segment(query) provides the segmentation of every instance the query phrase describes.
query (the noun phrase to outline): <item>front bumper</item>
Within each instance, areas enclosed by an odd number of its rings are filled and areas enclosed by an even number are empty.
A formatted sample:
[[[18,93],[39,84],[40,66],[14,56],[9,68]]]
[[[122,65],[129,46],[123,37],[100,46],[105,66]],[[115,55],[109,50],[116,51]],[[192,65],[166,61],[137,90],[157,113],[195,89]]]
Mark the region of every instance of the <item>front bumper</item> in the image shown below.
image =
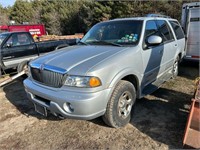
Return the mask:
[[[111,90],[112,89],[107,89],[100,91],[92,93],[87,92],[74,92],[61,89],[63,88],[58,88],[52,89],[36,83],[29,79],[26,79],[24,82],[25,90],[29,99],[34,103],[47,108],[51,113],[57,116],[61,116],[65,118],[74,118],[79,119],[90,120],[98,117],[103,115],[105,113],[108,100],[109,100],[109,94]],[[66,108],[66,104],[71,105],[69,106],[73,108],[69,112]]]

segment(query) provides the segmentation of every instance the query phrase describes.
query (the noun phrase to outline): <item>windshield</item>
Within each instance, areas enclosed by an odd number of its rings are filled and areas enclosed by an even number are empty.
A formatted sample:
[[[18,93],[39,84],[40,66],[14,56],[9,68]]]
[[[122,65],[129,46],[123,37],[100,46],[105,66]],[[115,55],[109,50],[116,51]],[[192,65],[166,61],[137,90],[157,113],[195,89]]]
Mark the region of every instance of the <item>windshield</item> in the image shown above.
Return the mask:
[[[0,46],[4,40],[8,35],[9,34],[0,34]]]
[[[93,45],[91,44],[99,45],[112,44],[112,45],[116,44],[123,45],[136,45],[139,41],[142,27],[143,21],[135,20],[123,20],[117,21],[118,20],[114,21],[100,23],[92,27],[84,37],[84,38],[80,41],[86,44]]]

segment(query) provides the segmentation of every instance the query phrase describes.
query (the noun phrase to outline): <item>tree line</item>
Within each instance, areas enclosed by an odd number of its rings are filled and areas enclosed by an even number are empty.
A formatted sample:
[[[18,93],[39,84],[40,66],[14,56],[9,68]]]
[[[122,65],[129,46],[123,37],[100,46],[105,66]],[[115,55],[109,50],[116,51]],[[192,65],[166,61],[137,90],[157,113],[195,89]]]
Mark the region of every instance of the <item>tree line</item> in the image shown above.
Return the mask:
[[[63,35],[79,33],[84,33],[88,31],[88,29],[98,22],[116,18],[144,16],[150,13],[157,13],[165,15],[170,16],[179,20],[180,22],[181,16],[181,10],[183,3],[192,2],[194,0],[186,0],[188,1],[179,0],[173,1],[175,0],[146,1],[142,0],[122,1],[115,1],[107,0],[109,1],[86,0],[16,0],[13,6],[4,8],[0,4],[0,24],[9,24],[10,20],[14,20],[16,24],[22,24],[23,22],[27,22],[33,24],[41,23],[45,25],[46,29],[49,34]]]

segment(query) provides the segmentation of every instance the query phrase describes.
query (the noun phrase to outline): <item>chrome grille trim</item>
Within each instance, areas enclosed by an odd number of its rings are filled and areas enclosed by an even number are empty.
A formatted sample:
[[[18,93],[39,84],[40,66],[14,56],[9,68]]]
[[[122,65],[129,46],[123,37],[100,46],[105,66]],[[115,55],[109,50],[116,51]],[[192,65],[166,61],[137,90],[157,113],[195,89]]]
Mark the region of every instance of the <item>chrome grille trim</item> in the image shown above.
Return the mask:
[[[66,70],[61,68],[55,67],[54,66],[34,64],[35,65],[30,65],[30,69],[32,77],[34,80],[42,84],[53,87],[58,88],[62,86],[64,81],[66,77],[65,78],[66,74]]]
[[[44,64],[46,65],[42,64],[34,64],[36,63],[30,65],[31,69],[32,68],[42,69],[40,68],[44,69],[54,72],[61,73],[62,74],[66,74],[67,72],[68,71],[62,68],[57,67],[48,65]]]

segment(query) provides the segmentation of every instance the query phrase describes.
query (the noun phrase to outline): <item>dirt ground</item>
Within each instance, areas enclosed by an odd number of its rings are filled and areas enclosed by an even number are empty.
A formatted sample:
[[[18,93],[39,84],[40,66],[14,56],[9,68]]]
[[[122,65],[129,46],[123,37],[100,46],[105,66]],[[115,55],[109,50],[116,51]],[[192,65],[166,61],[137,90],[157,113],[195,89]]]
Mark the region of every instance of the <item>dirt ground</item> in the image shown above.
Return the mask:
[[[182,148],[182,141],[185,127],[191,102],[191,100],[194,90],[194,80],[199,74],[199,68],[198,64],[186,63],[180,67],[180,74],[177,78],[167,82],[158,90],[142,99],[137,101],[133,109],[131,122],[125,128],[115,129],[111,128],[105,125],[101,118],[99,118],[89,121],[64,119],[66,120],[61,120],[51,115],[45,118],[35,112],[32,103],[28,101],[22,83],[23,78],[21,78],[0,89],[0,149],[115,149],[143,149],[141,150],[150,149],[169,149]]]

